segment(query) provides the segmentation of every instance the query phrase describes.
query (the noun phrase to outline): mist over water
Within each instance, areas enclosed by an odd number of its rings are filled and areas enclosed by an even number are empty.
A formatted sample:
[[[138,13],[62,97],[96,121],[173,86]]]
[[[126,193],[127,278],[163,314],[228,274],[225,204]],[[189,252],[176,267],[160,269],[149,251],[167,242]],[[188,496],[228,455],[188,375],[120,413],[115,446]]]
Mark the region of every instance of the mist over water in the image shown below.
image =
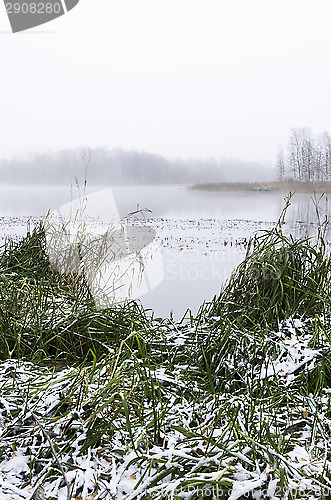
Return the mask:
[[[2,183],[9,183],[29,185],[61,185],[70,186],[77,178],[80,184],[84,183],[86,172],[89,184],[110,186],[119,185],[161,185],[182,184],[186,185],[203,182],[258,181],[266,181],[274,178],[276,172],[269,165],[227,158],[218,160],[214,158],[198,159],[184,159],[180,158],[170,159],[143,151],[98,148],[94,150],[91,156],[91,161],[87,167],[84,157],[90,153],[86,147],[72,150],[64,150],[52,153],[32,153],[24,158],[0,159],[0,178]]]

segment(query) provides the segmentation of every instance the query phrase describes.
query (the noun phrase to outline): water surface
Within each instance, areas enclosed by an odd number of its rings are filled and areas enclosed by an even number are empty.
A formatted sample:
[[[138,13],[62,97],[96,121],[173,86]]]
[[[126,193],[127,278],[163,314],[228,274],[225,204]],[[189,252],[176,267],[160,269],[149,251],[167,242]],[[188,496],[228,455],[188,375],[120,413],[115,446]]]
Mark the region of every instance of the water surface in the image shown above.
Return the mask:
[[[148,209],[152,212],[145,212],[145,223],[155,229],[162,251],[164,270],[164,279],[161,284],[141,297],[144,306],[153,309],[157,315],[168,316],[171,311],[175,318],[179,318],[189,307],[195,313],[204,300],[210,300],[220,289],[233,270],[244,257],[248,239],[254,232],[273,227],[278,219],[284,204],[283,194],[272,192],[213,192],[188,190],[186,186],[140,187],[113,187],[112,190],[120,218],[137,209]],[[52,210],[76,197],[77,190],[57,186],[35,187],[0,186],[0,203],[1,231],[5,236],[24,235],[28,226]],[[317,218],[312,196],[306,193],[298,193],[294,197],[287,214],[288,225],[286,230],[291,232],[297,237],[313,234],[316,230]],[[94,192],[105,188],[101,186],[89,188],[88,192]],[[320,208],[328,210],[324,201]]]

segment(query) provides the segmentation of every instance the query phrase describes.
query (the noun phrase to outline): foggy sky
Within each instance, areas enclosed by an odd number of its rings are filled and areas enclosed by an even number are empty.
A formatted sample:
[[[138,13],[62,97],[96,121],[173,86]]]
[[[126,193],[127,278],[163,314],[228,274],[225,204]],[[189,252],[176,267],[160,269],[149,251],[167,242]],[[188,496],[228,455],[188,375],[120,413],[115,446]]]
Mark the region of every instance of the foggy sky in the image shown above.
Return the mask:
[[[158,153],[170,158],[222,158],[227,157],[273,164],[279,144],[286,144],[291,127],[310,126],[314,134],[327,130],[331,133],[331,59],[330,0],[116,0],[81,0],[77,7],[63,17],[35,29],[12,35],[2,1],[0,7],[0,104],[0,158],[24,155],[32,151],[57,150],[81,146],[135,149]]]

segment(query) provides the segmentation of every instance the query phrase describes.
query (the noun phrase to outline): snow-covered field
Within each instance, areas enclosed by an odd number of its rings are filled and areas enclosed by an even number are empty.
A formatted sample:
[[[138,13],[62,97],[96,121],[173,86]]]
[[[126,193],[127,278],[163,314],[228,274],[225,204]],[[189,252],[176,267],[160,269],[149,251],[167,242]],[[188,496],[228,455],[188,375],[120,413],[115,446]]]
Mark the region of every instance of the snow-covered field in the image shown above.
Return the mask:
[[[0,498],[4,500],[40,498],[68,499],[67,482],[72,490],[72,498],[88,500],[99,499],[224,498],[236,500],[251,492],[250,498],[277,500],[303,497],[308,499],[329,498],[331,457],[329,449],[331,426],[330,412],[331,390],[325,390],[320,397],[301,394],[297,387],[304,380],[303,373],[312,373],[321,360],[327,346],[317,349],[310,347],[314,334],[310,324],[295,320],[284,323],[281,329],[259,339],[262,347],[277,345],[263,360],[253,362],[247,351],[226,355],[223,362],[227,369],[227,383],[222,391],[215,394],[203,387],[195,362],[171,365],[168,361],[153,367],[153,356],[159,352],[160,330],[166,335],[167,351],[189,355],[196,337],[208,334],[211,325],[179,328],[156,325],[148,340],[154,339],[150,366],[145,365],[143,376],[136,365],[144,365],[144,361],[133,356],[115,364],[116,353],[97,365],[55,371],[24,362],[7,361],[0,364],[0,425],[2,454],[0,461]],[[158,396],[147,396],[146,388],[157,388]],[[268,397],[261,396],[267,383],[272,387]],[[233,381],[242,382],[242,389],[234,389]],[[56,456],[51,452],[50,441],[56,451]],[[63,468],[61,473],[57,459]]]

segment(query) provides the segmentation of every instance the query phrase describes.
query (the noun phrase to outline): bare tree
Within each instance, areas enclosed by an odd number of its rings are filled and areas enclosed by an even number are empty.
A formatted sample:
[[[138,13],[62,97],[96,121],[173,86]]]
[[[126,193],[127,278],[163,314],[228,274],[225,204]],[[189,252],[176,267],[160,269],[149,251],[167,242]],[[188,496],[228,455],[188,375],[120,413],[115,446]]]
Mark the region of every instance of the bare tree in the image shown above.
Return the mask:
[[[283,181],[285,178],[285,161],[284,156],[283,149],[280,145],[277,156],[277,165],[276,165],[278,177],[279,181]]]
[[[302,180],[311,182],[315,180],[314,149],[314,140],[311,134],[310,129],[306,128],[302,128],[299,132],[301,152],[301,160],[302,164],[301,168],[302,174]]]
[[[323,180],[330,181],[331,179],[331,139],[330,135],[326,132],[323,132],[320,137],[321,159],[321,167],[323,174]]]
[[[293,179],[301,181],[306,181],[310,182],[315,181],[329,180],[331,172],[330,160],[331,148],[331,139],[326,132],[315,140],[309,128],[302,127],[298,129],[292,129],[288,144],[288,157],[284,169],[291,172]],[[277,157],[277,162],[280,160]]]
[[[292,174],[293,178],[297,180],[302,180],[302,164],[301,153],[300,138],[300,134],[299,129],[292,129],[288,144],[288,160],[289,164]]]
[[[328,179],[326,174],[327,170],[325,162],[326,161],[325,154],[325,147],[324,134],[319,135],[317,138],[315,143],[314,156],[315,179],[315,180],[320,181],[324,181]]]

